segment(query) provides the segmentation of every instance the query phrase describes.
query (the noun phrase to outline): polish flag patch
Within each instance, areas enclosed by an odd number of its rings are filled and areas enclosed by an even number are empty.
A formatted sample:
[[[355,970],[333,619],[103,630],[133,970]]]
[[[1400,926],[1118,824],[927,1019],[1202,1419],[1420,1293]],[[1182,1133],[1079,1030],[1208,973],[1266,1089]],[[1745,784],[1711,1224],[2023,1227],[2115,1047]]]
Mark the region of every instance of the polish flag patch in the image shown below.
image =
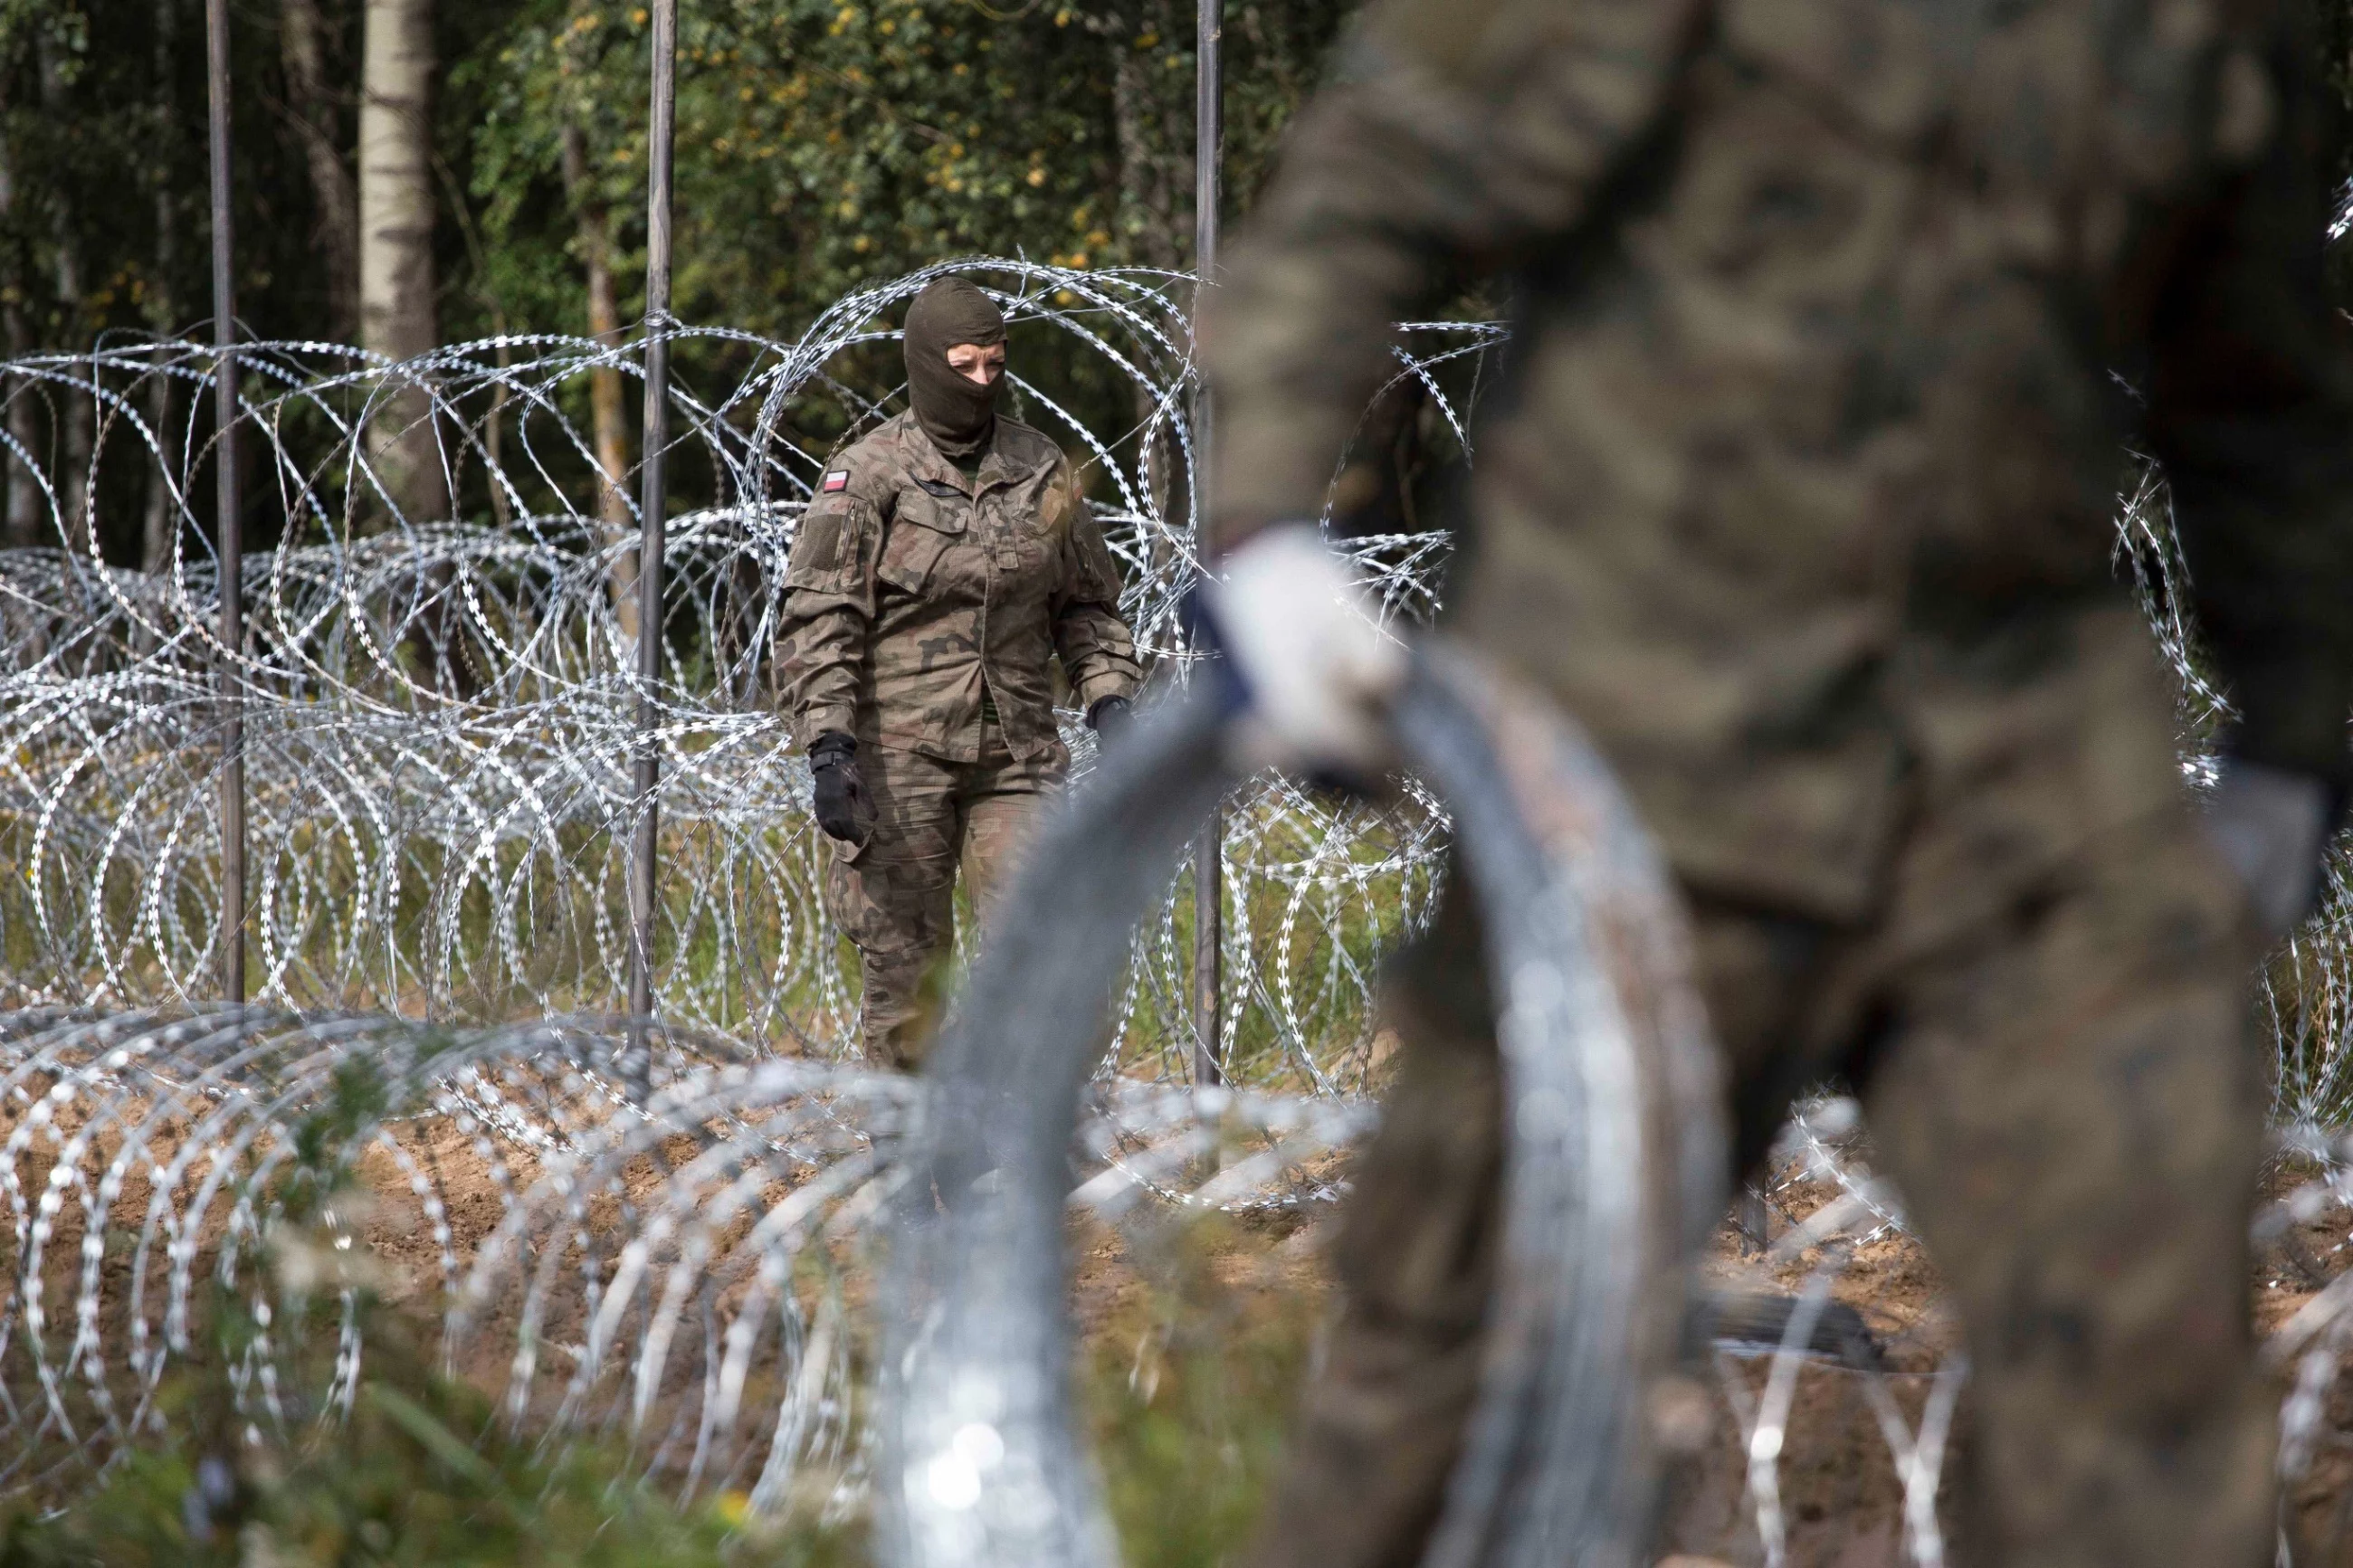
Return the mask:
[[[850,475],[847,469],[826,472],[821,483],[821,492],[833,493],[846,490],[849,482]]]

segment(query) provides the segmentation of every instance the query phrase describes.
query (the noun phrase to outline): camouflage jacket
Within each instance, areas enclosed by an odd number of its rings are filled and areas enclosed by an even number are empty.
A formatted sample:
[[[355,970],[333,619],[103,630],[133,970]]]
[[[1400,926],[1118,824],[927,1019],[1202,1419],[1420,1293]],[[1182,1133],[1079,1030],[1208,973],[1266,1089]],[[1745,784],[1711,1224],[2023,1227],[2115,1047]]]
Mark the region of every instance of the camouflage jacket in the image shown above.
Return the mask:
[[[797,737],[805,743],[829,731],[962,763],[979,756],[984,689],[991,696],[1011,751],[1024,760],[1063,754],[1055,720],[1054,656],[1060,656],[1076,706],[1133,694],[1140,680],[1130,633],[1117,614],[1120,575],[1060,450],[1042,433],[999,415],[993,444],[971,481],[940,454],[910,415],[900,415],[854,444],[827,469],[791,547],[782,628],[784,688]]]
[[[2348,782],[2347,718],[2353,690],[2353,422],[2345,328],[2325,296],[2322,258],[2337,116],[2315,77],[2322,48],[2262,0],[1374,0],[1334,85],[1293,123],[1284,160],[1206,307],[1201,346],[1219,395],[1218,531],[1226,547],[1272,521],[1314,518],[1370,395],[1392,371],[1389,328],[1482,273],[1516,292],[1506,388],[1488,397],[1450,611],[1475,639],[1541,679],[1595,731],[1684,875],[1705,886],[1844,920],[1865,910],[1921,752],[1970,721],[1925,705],[1916,671],[1936,666],[2025,681],[2057,646],[2053,618],[2120,607],[2116,517],[2127,440],[2158,459],[2169,482],[2198,623],[2240,710],[2233,747],[2256,760]]]

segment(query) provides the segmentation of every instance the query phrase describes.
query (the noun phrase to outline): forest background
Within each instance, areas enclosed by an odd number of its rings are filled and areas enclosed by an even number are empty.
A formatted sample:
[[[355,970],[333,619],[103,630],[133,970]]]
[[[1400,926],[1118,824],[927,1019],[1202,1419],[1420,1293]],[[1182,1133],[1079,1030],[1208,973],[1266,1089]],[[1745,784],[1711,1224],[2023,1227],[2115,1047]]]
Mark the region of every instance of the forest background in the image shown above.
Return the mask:
[[[682,0],[680,27],[674,313],[681,321],[789,340],[848,292],[958,254],[985,253],[1073,267],[1189,268],[1194,218],[1195,11],[1187,0]],[[562,333],[624,341],[641,317],[649,16],[640,0],[230,0],[238,307],[247,338],[353,343],[398,360],[496,334]],[[0,0],[0,352],[71,353],[153,335],[210,337],[204,0]],[[1225,193],[1229,217],[1249,208],[1291,114],[1325,72],[1356,0],[1226,0]],[[174,554],[164,488],[115,465],[87,519],[73,493],[53,513],[24,471],[9,473],[0,546],[91,545],[112,564],[159,570]],[[1065,334],[1016,335],[1026,374],[1099,429],[1133,427],[1136,390]],[[51,475],[88,473],[96,406],[47,391],[4,398],[8,435]],[[560,395],[616,480],[635,466],[637,404],[610,368],[573,382]],[[2332,74],[2343,87],[2353,49],[2353,3],[2316,0],[2328,13]],[[682,349],[679,373],[690,383],[743,369],[708,339]],[[283,522],[270,496],[248,493],[248,547],[278,543]],[[874,352],[840,371],[880,393],[896,377],[892,355]],[[787,435],[821,452],[839,430],[795,426]],[[619,489],[583,482],[583,509],[610,506]],[[500,523],[487,489],[455,504]]]
[[[683,0],[680,22],[675,316],[786,339],[847,292],[960,253],[1014,255],[1067,266],[1189,267],[1193,236],[1195,13],[1183,0]],[[400,358],[500,332],[622,335],[641,317],[649,13],[631,0],[230,0],[238,303],[245,336],[354,343]],[[203,0],[0,0],[0,344],[10,357],[210,329]],[[1233,0],[1225,26],[1228,209],[1247,207],[1289,115],[1322,74],[1351,5],[1345,0]],[[53,473],[82,470],[91,409],[15,398],[10,430]],[[97,548],[111,563],[154,568],[170,557],[170,541],[136,505],[96,508]],[[613,376],[572,388],[607,442],[634,450],[635,409]],[[56,543],[54,521],[15,486],[0,545]],[[1123,392],[1076,387],[1082,406]],[[1073,362],[1055,382],[1090,374]]]

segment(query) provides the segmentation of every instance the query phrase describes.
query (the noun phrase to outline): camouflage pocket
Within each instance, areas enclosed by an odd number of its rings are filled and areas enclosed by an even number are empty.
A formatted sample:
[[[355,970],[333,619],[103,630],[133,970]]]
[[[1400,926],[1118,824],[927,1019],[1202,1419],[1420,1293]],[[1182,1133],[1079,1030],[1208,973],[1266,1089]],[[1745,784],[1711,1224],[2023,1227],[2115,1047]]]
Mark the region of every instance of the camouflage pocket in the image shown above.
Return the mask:
[[[800,521],[788,556],[786,587],[825,593],[849,594],[860,592],[871,532],[871,513],[864,504],[846,495],[827,496],[811,504]]]
[[[884,540],[876,574],[881,581],[911,595],[920,593],[941,557],[967,529],[969,502],[943,501],[919,490],[902,491]]]

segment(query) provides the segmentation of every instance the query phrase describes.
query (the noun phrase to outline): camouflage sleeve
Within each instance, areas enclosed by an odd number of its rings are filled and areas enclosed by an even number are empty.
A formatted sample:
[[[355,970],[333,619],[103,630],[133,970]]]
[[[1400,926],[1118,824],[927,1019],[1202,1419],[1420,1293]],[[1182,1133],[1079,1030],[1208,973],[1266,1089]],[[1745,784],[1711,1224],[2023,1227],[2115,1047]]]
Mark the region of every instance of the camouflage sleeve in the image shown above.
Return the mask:
[[[2183,227],[2153,310],[2146,437],[2169,483],[2193,611],[2207,648],[2239,713],[2227,744],[2251,760],[2353,784],[2347,731],[2353,707],[2353,342],[2329,298],[2324,252],[2337,150],[2344,146],[2341,106],[2305,61],[2322,58],[2318,47],[2290,37],[2273,55],[2267,110],[2278,130],[2260,159]]]
[[[805,745],[829,730],[855,733],[858,700],[874,605],[874,573],[882,530],[879,510],[859,484],[846,480],[846,489],[818,493],[803,516],[789,554],[780,627],[783,696],[797,738]]]
[[[1271,521],[1319,515],[1343,447],[1389,366],[1390,325],[1451,278],[1511,267],[1577,228],[1601,188],[1645,140],[1694,40],[1704,0],[1377,0],[1350,47],[1340,79],[1303,111],[1290,133],[1282,166],[1205,309],[1201,348],[1219,399],[1212,547],[1221,550]]]
[[[1117,611],[1123,580],[1096,520],[1077,494],[1075,479],[1065,461],[1050,493],[1063,517],[1055,521],[1062,535],[1063,586],[1052,604],[1054,645],[1082,710],[1106,697],[1132,698],[1142,682],[1131,631]]]

